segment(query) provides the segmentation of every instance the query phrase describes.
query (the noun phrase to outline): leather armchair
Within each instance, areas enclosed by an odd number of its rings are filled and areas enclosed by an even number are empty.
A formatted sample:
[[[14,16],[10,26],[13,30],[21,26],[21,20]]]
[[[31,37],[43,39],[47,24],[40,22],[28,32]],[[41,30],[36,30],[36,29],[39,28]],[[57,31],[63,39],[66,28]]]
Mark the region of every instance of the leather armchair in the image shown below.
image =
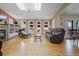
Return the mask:
[[[45,37],[48,37],[48,40],[52,43],[62,43],[64,39],[65,31],[63,28],[54,28],[50,31],[52,32],[48,34],[50,35],[46,34],[47,35],[49,35]]]
[[[19,36],[24,38],[27,37],[31,36],[31,34],[26,32],[22,29],[20,29],[19,32]]]

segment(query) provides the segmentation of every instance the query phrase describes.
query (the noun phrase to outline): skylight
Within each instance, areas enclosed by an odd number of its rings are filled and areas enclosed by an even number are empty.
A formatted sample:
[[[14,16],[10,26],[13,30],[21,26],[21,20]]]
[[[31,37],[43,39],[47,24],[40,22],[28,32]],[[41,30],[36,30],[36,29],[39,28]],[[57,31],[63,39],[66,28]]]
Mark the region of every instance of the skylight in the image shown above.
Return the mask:
[[[40,11],[41,9],[41,3],[34,3],[34,6],[36,11]]]
[[[17,3],[17,7],[18,6],[20,10],[27,10],[28,11],[30,7],[31,12],[32,11],[40,11],[41,9],[41,3]]]
[[[26,9],[23,3],[16,3],[20,10],[26,10]]]

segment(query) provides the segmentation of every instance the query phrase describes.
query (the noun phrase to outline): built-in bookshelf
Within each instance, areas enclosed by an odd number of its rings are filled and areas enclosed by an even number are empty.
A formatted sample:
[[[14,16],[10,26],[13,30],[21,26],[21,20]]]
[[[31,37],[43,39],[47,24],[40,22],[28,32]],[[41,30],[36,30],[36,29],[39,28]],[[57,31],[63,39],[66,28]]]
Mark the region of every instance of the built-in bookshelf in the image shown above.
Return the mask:
[[[9,24],[7,25],[0,25],[0,31],[4,31],[5,29],[5,33],[6,35],[4,40],[6,40],[16,36],[17,34],[18,36],[18,33],[19,27],[14,24]]]
[[[16,24],[13,20],[13,19],[5,17],[7,18],[5,19],[0,19],[0,40],[4,40],[2,41],[7,40],[18,35],[18,33],[19,29],[18,24]],[[3,35],[5,36],[2,36]],[[3,39],[3,37],[4,37],[4,38]]]

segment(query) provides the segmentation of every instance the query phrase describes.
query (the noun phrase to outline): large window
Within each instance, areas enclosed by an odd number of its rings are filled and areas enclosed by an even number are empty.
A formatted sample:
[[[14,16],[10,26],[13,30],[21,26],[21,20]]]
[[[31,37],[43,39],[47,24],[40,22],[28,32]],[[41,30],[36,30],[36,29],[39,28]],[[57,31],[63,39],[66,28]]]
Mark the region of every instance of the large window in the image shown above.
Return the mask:
[[[68,20],[67,23],[67,28],[69,29],[73,29],[73,20]]]
[[[31,21],[30,23],[30,27],[33,27],[34,23],[34,22]]]
[[[48,27],[48,25],[45,25],[45,27]]]
[[[48,24],[48,22],[45,22],[45,24]]]
[[[30,22],[30,24],[33,24],[33,22]]]
[[[37,28],[40,28],[41,26],[41,22],[39,21],[38,20],[36,26],[37,24]]]
[[[33,25],[30,25],[30,27],[33,27]]]
[[[42,4],[40,3],[16,3],[17,7],[21,10],[27,10],[27,12],[30,8],[31,11],[41,11],[41,8]]]
[[[76,26],[79,30],[79,19],[76,23]]]
[[[37,24],[40,24],[40,22],[37,22]]]
[[[45,21],[44,23],[44,27],[47,28],[48,28],[48,24],[49,26],[48,21]]]

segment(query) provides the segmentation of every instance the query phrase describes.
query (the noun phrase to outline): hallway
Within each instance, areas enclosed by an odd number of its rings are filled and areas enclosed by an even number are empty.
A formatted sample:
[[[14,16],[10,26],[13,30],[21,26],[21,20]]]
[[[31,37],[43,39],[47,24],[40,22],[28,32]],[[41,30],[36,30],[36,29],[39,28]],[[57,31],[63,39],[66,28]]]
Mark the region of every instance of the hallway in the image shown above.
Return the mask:
[[[75,46],[72,40],[67,40],[65,41],[61,44],[53,44],[51,43],[47,40],[46,39],[41,42],[39,41],[35,42],[33,41],[34,39],[32,38],[33,40],[31,41],[30,39],[32,39],[30,38],[28,39],[24,39],[17,37],[15,38],[14,38],[3,43],[3,49],[2,47],[3,55],[4,56],[29,56],[27,55],[31,56],[29,55],[34,56],[62,56],[69,55],[67,56],[73,55],[71,56],[75,55],[73,56],[79,56],[79,48],[76,47],[78,46]]]

